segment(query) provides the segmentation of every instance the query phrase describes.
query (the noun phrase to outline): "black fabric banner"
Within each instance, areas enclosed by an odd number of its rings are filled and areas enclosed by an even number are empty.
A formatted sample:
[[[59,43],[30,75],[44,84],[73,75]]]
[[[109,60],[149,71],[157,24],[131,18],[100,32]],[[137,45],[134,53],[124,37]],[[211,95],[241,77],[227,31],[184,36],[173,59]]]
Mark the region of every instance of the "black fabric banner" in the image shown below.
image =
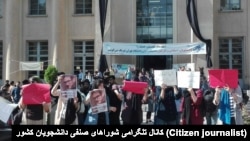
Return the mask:
[[[105,26],[106,16],[107,8],[108,0],[99,0],[99,4],[100,20],[100,26],[101,30],[102,42],[104,39],[104,32]],[[99,62],[99,66],[98,70],[102,72],[104,72],[108,66],[107,62],[106,57],[102,52],[103,52],[103,48],[102,46],[101,54]]]
[[[200,32],[200,31],[197,15],[195,0],[187,0],[187,10],[186,8],[187,15],[190,25],[193,30],[194,34],[203,42],[206,43],[206,47],[207,55],[206,53],[207,68],[211,68],[213,65],[212,66],[211,53],[211,47],[212,49],[211,40],[209,39],[204,39]]]

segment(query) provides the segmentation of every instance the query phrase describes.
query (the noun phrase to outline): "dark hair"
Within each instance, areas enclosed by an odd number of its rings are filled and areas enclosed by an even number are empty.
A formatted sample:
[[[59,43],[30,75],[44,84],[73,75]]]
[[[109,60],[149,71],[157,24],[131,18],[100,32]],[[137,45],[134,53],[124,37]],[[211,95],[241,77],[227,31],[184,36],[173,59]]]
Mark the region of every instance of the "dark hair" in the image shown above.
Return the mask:
[[[14,85],[15,83],[16,82],[12,81],[11,80],[10,85]]]
[[[33,82],[42,83],[41,79],[37,76],[34,76],[30,77],[30,82],[33,83]]]
[[[114,75],[110,75],[109,78],[110,79],[111,79],[115,80],[115,76]]]
[[[84,83],[86,83],[90,84],[90,83],[89,79],[86,79],[82,81],[81,80],[80,85],[84,85]]]
[[[134,72],[132,72],[132,75],[131,80],[134,81],[139,81],[138,75]]]
[[[105,84],[104,83],[103,79],[96,79],[94,82],[94,86],[93,84],[94,88],[94,89],[98,89],[98,88],[101,84]]]
[[[66,74],[63,72],[58,72],[57,75],[58,76]]]
[[[22,84],[25,85],[30,83],[29,80],[26,79],[22,81]]]

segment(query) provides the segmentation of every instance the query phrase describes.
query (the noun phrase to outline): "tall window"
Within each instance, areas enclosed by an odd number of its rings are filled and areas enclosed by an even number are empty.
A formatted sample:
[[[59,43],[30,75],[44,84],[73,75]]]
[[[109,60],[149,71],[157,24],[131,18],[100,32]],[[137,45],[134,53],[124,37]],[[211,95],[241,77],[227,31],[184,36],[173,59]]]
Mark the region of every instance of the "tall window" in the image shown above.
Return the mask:
[[[75,14],[91,14],[92,12],[92,0],[75,0]]]
[[[2,17],[2,12],[3,6],[2,2],[3,4],[2,0],[0,0],[0,17]]]
[[[94,41],[74,41],[74,68],[76,72],[80,69],[84,72],[87,70],[93,73],[94,69]]]
[[[241,8],[241,0],[221,0],[221,10],[240,10]]]
[[[3,71],[3,45],[1,41],[0,42],[0,80],[4,79],[3,78],[3,73],[2,75]]]
[[[137,43],[172,43],[173,41],[173,0],[137,0],[136,6],[137,10],[136,17],[136,25]],[[169,56],[163,55],[165,56],[143,56],[145,57],[138,56],[137,59],[137,65],[140,67],[153,67],[159,69],[171,69],[173,60],[172,55],[167,55]],[[154,61],[157,60],[161,60],[157,62]]]
[[[28,56],[27,60],[30,61],[39,62],[43,62],[43,69],[45,70],[48,66],[48,42],[46,41],[32,41],[28,42]],[[42,80],[44,77],[44,71],[28,71],[28,77],[35,76],[33,75],[39,76]]]
[[[219,40],[219,58],[220,62],[219,67],[222,69],[238,69],[239,77],[239,79],[242,79],[243,77],[242,66],[243,68],[243,38],[239,37],[241,38],[223,38]]]
[[[30,0],[29,9],[29,14],[32,15],[46,15],[46,0]]]

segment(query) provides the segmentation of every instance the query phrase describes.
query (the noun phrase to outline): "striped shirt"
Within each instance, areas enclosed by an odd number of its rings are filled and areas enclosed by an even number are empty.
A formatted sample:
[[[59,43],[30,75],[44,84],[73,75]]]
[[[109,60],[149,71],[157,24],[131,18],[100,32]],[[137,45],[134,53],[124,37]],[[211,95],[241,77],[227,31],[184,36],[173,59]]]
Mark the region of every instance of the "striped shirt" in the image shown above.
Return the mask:
[[[235,111],[234,104],[235,104],[233,96],[230,94],[230,98],[229,96],[230,102],[230,111],[231,115],[230,113],[231,117],[235,117]]]

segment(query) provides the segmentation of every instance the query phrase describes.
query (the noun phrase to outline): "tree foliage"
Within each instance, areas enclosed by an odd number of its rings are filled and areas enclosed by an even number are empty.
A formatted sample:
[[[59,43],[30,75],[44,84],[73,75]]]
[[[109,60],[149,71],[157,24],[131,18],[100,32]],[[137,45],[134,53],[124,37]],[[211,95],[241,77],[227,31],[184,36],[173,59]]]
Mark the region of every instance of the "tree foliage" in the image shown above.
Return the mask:
[[[56,80],[58,71],[56,67],[52,65],[49,65],[45,71],[44,78],[45,81],[50,84],[53,85],[53,82]]]

